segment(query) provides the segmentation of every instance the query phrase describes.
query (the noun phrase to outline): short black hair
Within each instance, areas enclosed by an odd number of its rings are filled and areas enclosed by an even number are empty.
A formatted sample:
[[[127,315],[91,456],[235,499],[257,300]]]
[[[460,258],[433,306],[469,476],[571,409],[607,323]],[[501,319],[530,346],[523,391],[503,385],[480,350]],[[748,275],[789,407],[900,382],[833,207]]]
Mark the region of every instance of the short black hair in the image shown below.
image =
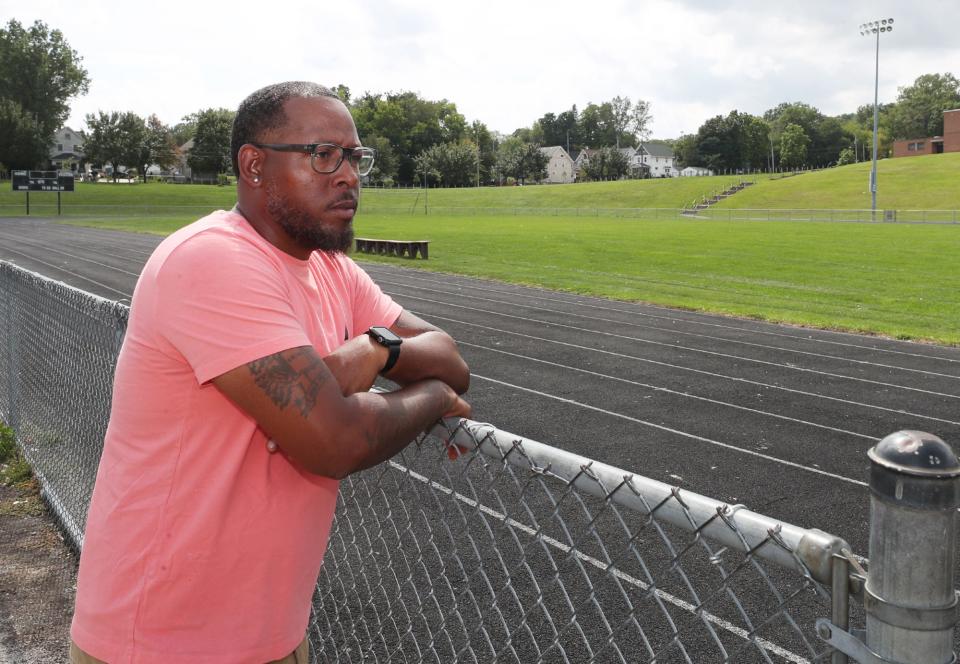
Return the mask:
[[[239,177],[238,151],[246,143],[258,142],[264,131],[282,126],[288,120],[282,107],[289,98],[308,98],[329,97],[339,99],[338,95],[329,88],[315,83],[302,81],[290,81],[267,86],[252,93],[240,104],[233,123],[231,139],[231,155],[234,174]]]

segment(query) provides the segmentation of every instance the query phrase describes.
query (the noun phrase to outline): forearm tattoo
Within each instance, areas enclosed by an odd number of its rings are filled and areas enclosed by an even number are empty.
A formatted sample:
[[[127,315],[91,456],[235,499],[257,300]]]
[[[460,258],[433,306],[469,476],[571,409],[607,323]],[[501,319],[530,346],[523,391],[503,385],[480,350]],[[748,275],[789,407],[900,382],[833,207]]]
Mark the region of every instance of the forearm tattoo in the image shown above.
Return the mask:
[[[286,353],[278,353],[249,363],[248,366],[256,384],[263,390],[275,405],[282,409],[292,406],[305,418],[316,404],[322,385],[328,377],[322,362],[310,348],[298,348]]]

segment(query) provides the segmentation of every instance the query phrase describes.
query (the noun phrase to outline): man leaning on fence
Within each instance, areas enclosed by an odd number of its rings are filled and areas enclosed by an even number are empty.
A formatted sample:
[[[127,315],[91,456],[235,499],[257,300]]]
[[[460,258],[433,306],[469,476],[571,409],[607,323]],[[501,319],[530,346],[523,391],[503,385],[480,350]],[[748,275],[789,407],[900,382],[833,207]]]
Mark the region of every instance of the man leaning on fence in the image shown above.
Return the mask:
[[[470,374],[451,337],[396,305],[348,256],[361,178],[372,167],[373,151],[362,147],[349,111],[328,88],[294,81],[257,90],[239,106],[231,146],[238,195],[236,208],[211,214],[165,238],[147,262],[133,296],[128,329],[117,364],[110,421],[88,517],[79,572],[71,651],[73,662],[144,663],[250,663],[307,661],[306,631],[312,594],[333,518],[339,478],[388,459],[441,416],[468,416],[470,408],[459,396],[467,389]],[[379,373],[402,386],[387,395],[367,392]]]

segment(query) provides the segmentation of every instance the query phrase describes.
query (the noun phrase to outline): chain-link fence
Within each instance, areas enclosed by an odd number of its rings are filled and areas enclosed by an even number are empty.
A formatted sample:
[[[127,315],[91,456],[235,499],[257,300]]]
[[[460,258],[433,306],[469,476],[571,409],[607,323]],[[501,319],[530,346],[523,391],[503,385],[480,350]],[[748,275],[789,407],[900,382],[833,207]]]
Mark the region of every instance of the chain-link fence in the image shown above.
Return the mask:
[[[846,662],[823,641],[830,633],[846,635],[849,591],[858,589],[846,566],[853,559],[841,538],[775,521],[737,505],[729,505],[468,420],[440,423],[391,461],[343,480],[330,542],[315,594],[310,636],[316,662],[715,662]],[[2,381],[0,385],[0,416],[14,427],[19,444],[39,478],[50,506],[74,546],[82,547],[82,531],[108,415],[113,367],[127,319],[127,308],[0,262]],[[17,611],[37,611],[37,629],[44,629],[43,596],[38,610],[18,605]],[[448,459],[449,446],[463,451],[457,460]],[[863,624],[863,616],[854,609],[854,622]]]
[[[820,662],[829,650],[814,634],[815,618],[830,615],[829,560],[844,545],[837,538],[779,523],[738,506],[731,506],[498,430],[491,426],[466,421],[437,429],[385,465],[342,482],[340,506],[315,597],[314,641],[330,662],[688,662]],[[468,452],[456,462],[449,462],[442,440],[450,438]]]

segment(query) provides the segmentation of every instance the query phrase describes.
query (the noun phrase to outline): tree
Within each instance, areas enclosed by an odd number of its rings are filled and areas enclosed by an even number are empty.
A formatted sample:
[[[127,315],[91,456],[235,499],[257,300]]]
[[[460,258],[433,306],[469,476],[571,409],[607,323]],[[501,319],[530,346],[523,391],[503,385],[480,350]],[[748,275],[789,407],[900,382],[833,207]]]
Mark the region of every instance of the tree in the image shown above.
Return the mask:
[[[646,140],[649,138],[649,126],[653,119],[650,109],[650,103],[644,100],[637,100],[631,111],[627,128],[629,132],[633,134],[641,145]]]
[[[855,138],[861,151],[861,160],[870,160],[872,152],[874,106],[872,102],[858,107],[852,118],[860,130],[855,132],[848,132],[851,141]],[[892,132],[890,126],[896,103],[880,103],[877,110],[878,118],[878,156],[889,155],[892,148]]]
[[[853,136],[844,130],[842,125],[838,119],[825,117],[818,109],[802,102],[780,103],[776,108],[766,111],[764,117],[770,124],[771,141],[776,145],[780,145],[783,132],[789,124],[796,124],[802,128],[810,141],[806,163],[815,166],[826,166],[835,162],[841,150],[853,140]],[[872,130],[872,107],[871,105],[869,122]]]
[[[502,142],[498,149],[496,167],[502,176],[512,177],[522,184],[528,177],[534,180],[544,179],[549,159],[537,144],[527,143],[516,137],[511,137]]]
[[[197,113],[193,113],[183,117],[182,120],[171,128],[171,135],[178,148],[194,137],[196,129]]]
[[[200,110],[197,114],[196,128],[194,138],[194,144],[187,158],[188,165],[196,174],[217,174],[226,173],[232,170],[232,163],[230,151],[230,145],[232,126],[235,112],[224,108]]]
[[[446,143],[432,146],[417,156],[418,172],[426,172],[437,180],[451,187],[466,187],[474,184],[478,162],[478,158],[476,145],[468,141],[456,143]]]
[[[890,129],[893,139],[903,139],[939,136],[943,134],[943,112],[960,106],[960,81],[950,73],[943,74],[926,74],[917,78],[912,85],[899,88],[899,95],[890,117]]]
[[[617,142],[613,132],[610,104],[598,105],[589,102],[580,114],[579,120],[580,128],[580,136],[585,146],[600,147],[613,145]]]
[[[615,96],[610,103],[610,112],[611,124],[614,132],[615,146],[618,150],[620,147],[620,137],[626,132],[631,119],[633,109],[633,105],[629,97],[625,97]]]
[[[524,127],[516,129],[512,134],[512,136],[519,139],[525,143],[534,143],[543,144],[544,140],[544,135],[543,130],[539,123],[535,122],[531,127]]]
[[[147,181],[147,168],[154,164],[166,169],[175,165],[178,160],[177,147],[170,129],[167,125],[163,124],[156,115],[152,114],[146,121],[142,146],[138,156],[137,166],[143,181]]]
[[[344,104],[349,106],[351,96],[351,92],[349,87],[343,84],[337,84],[333,89],[337,96]]]
[[[847,147],[842,150],[839,155],[837,163],[838,166],[842,166],[850,164],[856,163],[857,159],[853,147]]]
[[[734,110],[726,116],[717,116],[708,120],[700,127],[693,142],[685,141],[681,146],[682,160],[685,165],[705,166],[715,171],[748,171],[752,169],[760,168],[766,164],[769,140],[769,125],[758,117]]]
[[[97,114],[87,114],[86,119],[87,130],[84,147],[85,156],[92,162],[104,166],[109,162],[112,167],[112,175],[116,180],[121,166],[134,167],[140,165],[140,157],[146,137],[146,126],[142,118],[131,112],[121,113],[114,111],[107,113],[98,110]]]
[[[44,133],[33,116],[25,112],[20,104],[11,99],[0,98],[0,160],[6,168],[33,168],[49,155],[47,147],[42,139]]]
[[[373,148],[376,152],[376,156],[373,168],[369,176],[370,181],[385,184],[392,184],[396,176],[398,161],[397,156],[392,146],[387,138],[376,135],[370,135],[364,138],[363,145]]]
[[[469,132],[472,139],[477,147],[480,161],[479,166],[480,174],[479,178],[481,182],[489,181],[492,177],[496,161],[496,151],[498,143],[492,132],[487,127],[483,122],[476,120],[471,125]]]
[[[588,180],[617,180],[628,174],[630,168],[629,159],[617,148],[612,146],[599,149],[584,163],[583,170]]]
[[[810,140],[803,128],[799,124],[790,123],[784,129],[781,135],[780,144],[781,163],[784,168],[791,169],[799,168],[807,163],[807,151],[810,144]]]
[[[71,48],[61,32],[37,21],[26,30],[16,19],[11,19],[5,28],[0,29],[0,71],[5,72],[0,78],[0,161],[10,168],[32,168],[47,161],[49,145],[56,131],[63,125],[69,114],[68,99],[88,91],[89,81],[86,70],[81,66],[82,58]]]
[[[697,136],[693,134],[684,134],[674,142],[672,147],[674,155],[674,160],[678,170],[689,166],[697,166],[702,164],[698,148]]]
[[[446,100],[434,101],[426,100],[411,91],[398,93],[380,94],[367,93],[356,99],[350,107],[361,141],[371,135],[381,136],[389,141],[398,158],[396,178],[401,182],[412,183],[419,172],[416,168],[415,158],[430,147],[442,143],[456,142],[468,135],[465,117],[456,110],[456,105]]]

